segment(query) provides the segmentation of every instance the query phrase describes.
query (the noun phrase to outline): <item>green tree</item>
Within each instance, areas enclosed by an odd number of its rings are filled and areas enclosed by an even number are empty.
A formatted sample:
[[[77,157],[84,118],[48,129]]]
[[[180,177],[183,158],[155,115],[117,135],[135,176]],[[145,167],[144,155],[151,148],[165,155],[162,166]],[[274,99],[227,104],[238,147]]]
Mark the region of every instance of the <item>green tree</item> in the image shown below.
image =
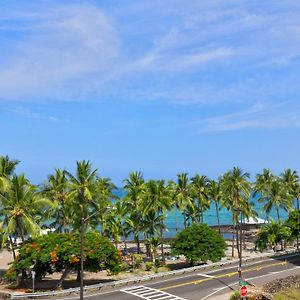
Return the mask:
[[[285,185],[277,178],[271,182],[271,183],[268,190],[261,194],[261,195],[258,200],[260,202],[264,203],[262,210],[265,211],[268,217],[272,209],[275,209],[277,217],[277,220],[279,223],[280,219],[280,209],[283,209],[287,211],[290,211],[292,207],[292,199],[291,195],[287,192]]]
[[[49,226],[55,228],[57,233],[61,233],[64,231],[70,230],[71,225],[72,221],[71,214],[71,210],[70,203],[66,200],[68,200],[68,186],[69,184],[66,172],[65,170],[55,169],[55,173],[48,176],[46,183],[42,186],[41,190],[41,194],[48,198],[54,203],[54,207],[50,212],[50,216],[53,221]]]
[[[116,208],[112,201],[117,199],[113,192],[116,188],[112,181],[108,178],[97,177],[96,182],[95,193],[94,198],[91,204],[91,210],[90,214],[92,215],[90,222],[92,229],[96,229],[100,222],[100,229],[102,234],[105,234],[109,222],[112,215],[116,216],[113,212]]]
[[[2,191],[2,193],[6,191],[8,188],[10,179],[14,173],[16,167],[19,162],[18,160],[12,160],[7,156],[0,156],[0,194]]]
[[[80,267],[80,240],[79,233],[63,234],[48,234],[26,242],[19,250],[19,254],[18,259],[14,261],[7,273],[7,277],[14,279],[18,273],[22,271],[28,274],[30,269],[36,271],[36,276],[40,281],[47,273],[51,274],[55,272],[62,272],[61,279],[57,281],[57,287],[61,287],[64,280],[71,270],[78,270]],[[99,233],[95,232],[87,232],[85,239],[85,249],[84,264],[85,270],[96,272],[100,270],[108,270],[114,273],[119,273],[121,261],[116,249],[108,238],[101,237]]]
[[[300,191],[299,177],[296,171],[295,170],[287,169],[281,175],[281,179],[286,187],[287,190],[291,196],[292,197],[296,199],[296,201],[297,205],[295,209],[300,209],[299,203]]]
[[[226,244],[224,239],[218,232],[211,228],[206,224],[193,224],[193,225],[176,234],[176,235],[172,242],[172,252],[177,255],[184,255],[192,265],[199,262],[205,262],[210,261],[215,262],[221,260],[225,255]]]
[[[256,247],[257,248],[261,251],[265,250],[266,249],[270,246],[274,250],[272,251],[277,252],[277,246],[280,242],[283,246],[283,242],[289,240],[291,237],[291,233],[292,233],[291,229],[286,226],[281,222],[275,222],[275,221],[271,219],[269,224],[264,225],[259,231],[257,234],[257,238],[255,243]]]
[[[179,173],[181,174],[177,174],[177,181],[175,187],[175,205],[177,209],[183,212],[184,220],[184,228],[188,227],[187,226],[187,217],[185,213],[184,212],[187,207],[189,207],[189,214],[193,215],[195,211],[195,209],[191,192],[191,189],[189,181],[188,174],[186,173]]]
[[[96,186],[96,182],[97,170],[92,170],[92,166],[90,162],[84,160],[82,161],[77,161],[76,175],[72,175],[70,172],[66,171],[70,181],[69,197],[73,198],[78,205],[80,209],[81,227],[81,238],[80,249],[81,253],[80,258],[80,299],[83,299],[83,295],[84,259],[84,238],[88,220],[89,219],[88,212],[88,206],[93,200],[95,196]]]
[[[129,213],[127,209],[126,203],[124,202],[122,198],[121,199],[117,199],[117,200],[114,204],[114,209],[110,211],[110,215],[107,219],[107,224],[106,228],[107,236],[112,236],[116,246],[120,241],[121,236],[123,239],[126,255],[127,253],[127,239],[129,236],[133,231],[134,225],[130,218],[128,217]]]
[[[232,170],[223,175],[221,182],[221,187],[224,198],[224,206],[232,212],[232,219],[233,225],[236,230],[236,237],[238,254],[241,261],[241,242],[239,248],[239,235],[238,228],[237,224],[240,216],[242,220],[242,214],[244,209],[248,206],[250,195],[251,186],[248,180],[250,176],[249,173],[243,172],[239,167],[234,167]],[[234,256],[234,236],[233,234],[232,247],[232,256]],[[240,224],[242,223],[240,220]]]
[[[20,176],[14,175],[11,179],[8,190],[4,193],[0,193],[1,205],[2,207],[1,214],[4,219],[4,230],[2,242],[3,246],[6,242],[8,237],[12,235],[18,236],[24,244],[25,236],[31,236],[36,237],[42,232],[39,224],[43,216],[46,209],[47,208],[51,207],[51,203],[48,199],[42,198],[40,196],[37,192],[37,188],[28,181],[22,173]]]
[[[203,217],[204,211],[205,211],[210,208],[210,200],[208,196],[209,183],[209,179],[205,176],[202,176],[198,174],[195,175],[195,176],[191,178],[191,193],[194,200],[194,206],[196,209],[196,221],[199,223],[203,223]]]
[[[146,241],[146,246],[149,248],[153,263],[155,263],[157,253],[157,249],[162,243],[161,239],[158,237],[151,236],[153,237],[149,237]]]
[[[144,208],[143,211],[143,217],[149,220],[149,213],[156,221],[160,221],[159,230],[160,240],[163,241],[163,234],[166,227],[164,223],[166,216],[166,212],[170,210],[172,206],[172,192],[170,184],[165,184],[164,180],[149,180],[146,184],[146,191],[143,203]],[[164,246],[162,241],[161,244],[161,249],[163,261],[165,261],[164,250]]]
[[[271,172],[269,169],[263,169],[263,173],[261,174],[257,174],[256,176],[256,180],[254,186],[254,196],[259,193],[263,194],[268,194],[268,192],[270,188],[272,182],[274,181],[275,177]]]
[[[124,180],[125,184],[124,187],[127,191],[127,195],[125,196],[125,200],[127,208],[129,212],[129,217],[133,226],[133,231],[135,242],[136,240],[138,255],[140,252],[140,241],[139,234],[141,229],[143,209],[143,199],[145,191],[145,184],[142,172],[133,172],[129,174],[129,178]]]
[[[220,181],[218,181],[210,180],[209,183],[208,191],[207,191],[210,201],[214,202],[215,204],[216,215],[217,219],[218,229],[219,233],[221,233],[220,222],[220,218],[219,214],[222,204],[222,195]]]
[[[298,242],[300,234],[300,210],[293,210],[295,211],[291,211],[286,222],[286,226],[288,226],[291,230],[291,232],[292,238],[297,239],[297,249],[299,249],[299,244]]]

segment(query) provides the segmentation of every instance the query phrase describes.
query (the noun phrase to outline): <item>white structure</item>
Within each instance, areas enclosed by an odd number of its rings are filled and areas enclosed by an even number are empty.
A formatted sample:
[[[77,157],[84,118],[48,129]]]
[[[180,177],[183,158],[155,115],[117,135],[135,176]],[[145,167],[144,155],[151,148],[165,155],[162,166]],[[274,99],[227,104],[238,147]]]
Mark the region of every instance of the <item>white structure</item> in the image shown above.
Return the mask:
[[[248,220],[247,217],[244,221],[244,224],[249,225],[258,225],[270,223],[266,220],[264,220],[260,218],[256,218],[250,217]]]

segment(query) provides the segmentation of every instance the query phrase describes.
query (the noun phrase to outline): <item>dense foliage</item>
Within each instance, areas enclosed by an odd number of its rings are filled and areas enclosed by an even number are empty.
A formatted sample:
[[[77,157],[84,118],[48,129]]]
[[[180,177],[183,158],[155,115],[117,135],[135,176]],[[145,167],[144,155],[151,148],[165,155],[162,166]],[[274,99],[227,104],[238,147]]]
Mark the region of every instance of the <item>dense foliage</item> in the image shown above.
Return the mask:
[[[86,231],[99,230],[101,235],[112,239],[117,247],[121,241],[127,253],[127,240],[132,235],[136,243],[136,252],[140,254],[140,238],[146,239],[147,255],[155,261],[157,249],[159,246],[164,261],[164,246],[162,242],[165,233],[168,229],[165,222],[168,212],[175,209],[175,231],[182,227],[177,218],[177,214],[182,214],[184,229],[204,222],[204,213],[214,204],[216,212],[216,223],[220,225],[219,210],[225,208],[232,213],[232,224],[237,230],[239,221],[258,216],[251,201],[252,191],[258,196],[258,201],[262,203],[266,219],[270,220],[270,213],[275,211],[278,224],[282,220],[281,211],[285,210],[292,214],[283,232],[291,232],[290,238],[280,232],[275,239],[273,231],[282,232],[274,227],[261,233],[258,248],[263,249],[291,239],[298,240],[299,232],[299,216],[291,212],[299,207],[300,189],[299,177],[296,171],[288,169],[278,176],[265,168],[261,174],[257,174],[255,182],[250,182],[248,173],[236,167],[223,174],[216,182],[204,175],[196,174],[190,177],[188,173],[179,173],[174,180],[145,180],[141,172],[133,172],[129,174],[122,187],[125,191],[121,197],[117,198],[114,192],[116,187],[109,178],[102,177],[89,161],[82,161],[76,162],[76,171],[72,174],[66,170],[57,168],[41,185],[34,185],[22,174],[16,174],[15,170],[20,161],[11,159],[7,156],[0,156],[0,235],[2,239],[1,247],[9,247],[16,258],[17,248],[31,238],[36,238],[42,234],[42,227],[47,225],[56,233]],[[232,239],[232,256],[237,248],[239,240],[239,233],[236,229]]]
[[[189,261],[193,265],[198,262],[205,262],[210,261],[215,262],[220,260],[225,254],[226,244],[224,238],[216,231],[205,224],[195,224],[180,232],[176,235],[172,242],[173,253],[177,255],[184,255]]]
[[[270,247],[272,248],[275,253],[276,253],[278,244],[281,243],[283,249],[283,243],[287,241],[291,238],[291,229],[287,227],[284,223],[271,220],[269,224],[264,225],[259,231],[257,235],[257,238],[255,243],[257,248],[261,251],[262,251]]]
[[[19,250],[19,254],[8,271],[6,276],[13,278],[24,270],[27,271],[30,269],[36,271],[36,276],[40,279],[48,273],[59,272],[75,270],[79,270],[80,265],[80,239],[79,234],[73,233],[71,234],[50,234],[27,241]],[[116,249],[109,239],[101,236],[98,232],[90,232],[85,235],[84,258],[84,264],[85,270],[96,272],[100,270],[108,270],[113,273],[119,273],[121,261]]]
[[[286,226],[288,226],[291,230],[292,238],[294,238],[298,239],[298,238],[300,235],[300,210],[295,210],[291,212],[290,212],[289,216],[286,222]]]

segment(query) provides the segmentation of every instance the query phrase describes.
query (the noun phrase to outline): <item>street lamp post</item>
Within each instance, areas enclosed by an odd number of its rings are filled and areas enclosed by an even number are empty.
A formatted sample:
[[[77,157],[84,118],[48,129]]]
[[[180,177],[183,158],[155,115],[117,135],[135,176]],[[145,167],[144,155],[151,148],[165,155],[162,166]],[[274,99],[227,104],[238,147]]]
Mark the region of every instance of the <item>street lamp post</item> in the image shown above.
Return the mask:
[[[240,237],[239,239],[240,243],[239,248],[240,246],[239,257],[239,269],[240,267],[239,277],[240,283],[242,279],[242,243],[243,245],[242,239],[243,235],[242,228],[242,213],[240,210]]]
[[[237,223],[239,223],[239,228],[236,229],[237,237],[237,246],[239,257],[239,263],[238,272],[239,280],[239,284],[241,284],[242,278],[242,252],[243,240],[242,223],[243,219],[242,214],[242,210],[240,209],[235,209],[236,213],[240,213],[240,222],[238,222],[238,216],[237,219]],[[239,230],[239,234],[238,232]],[[237,224],[236,225],[237,227]]]
[[[85,216],[85,202],[83,197],[82,205],[82,209],[81,228],[81,233],[80,252],[80,300],[83,300],[83,294],[84,276],[84,259],[83,254],[84,242],[85,224],[86,223]]]

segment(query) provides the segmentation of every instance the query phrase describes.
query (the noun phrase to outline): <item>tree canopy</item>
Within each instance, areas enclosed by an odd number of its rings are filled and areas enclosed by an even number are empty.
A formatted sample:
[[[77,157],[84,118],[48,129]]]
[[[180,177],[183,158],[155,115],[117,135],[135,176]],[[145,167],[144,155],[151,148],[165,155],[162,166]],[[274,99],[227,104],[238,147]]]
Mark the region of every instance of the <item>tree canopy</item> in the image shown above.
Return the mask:
[[[48,273],[59,272],[63,272],[62,277],[65,278],[67,273],[72,270],[79,270],[80,266],[80,238],[78,233],[73,233],[69,234],[63,233],[54,233],[42,236],[35,239],[29,240],[19,249],[19,254],[6,274],[8,278],[14,279],[16,275],[25,270],[27,271],[30,269],[36,271],[36,277],[40,279]],[[98,232],[88,232],[85,237],[84,260],[84,268],[89,271],[96,272],[102,270],[108,270],[113,273],[118,273],[120,269],[121,260],[116,249],[109,239],[101,236]]]
[[[225,255],[226,244],[224,239],[218,232],[211,228],[206,224],[194,224],[189,227],[178,233],[172,241],[172,245],[173,253],[177,255],[184,255],[189,261],[193,265],[199,262],[205,262],[210,261],[215,262],[221,260]]]

